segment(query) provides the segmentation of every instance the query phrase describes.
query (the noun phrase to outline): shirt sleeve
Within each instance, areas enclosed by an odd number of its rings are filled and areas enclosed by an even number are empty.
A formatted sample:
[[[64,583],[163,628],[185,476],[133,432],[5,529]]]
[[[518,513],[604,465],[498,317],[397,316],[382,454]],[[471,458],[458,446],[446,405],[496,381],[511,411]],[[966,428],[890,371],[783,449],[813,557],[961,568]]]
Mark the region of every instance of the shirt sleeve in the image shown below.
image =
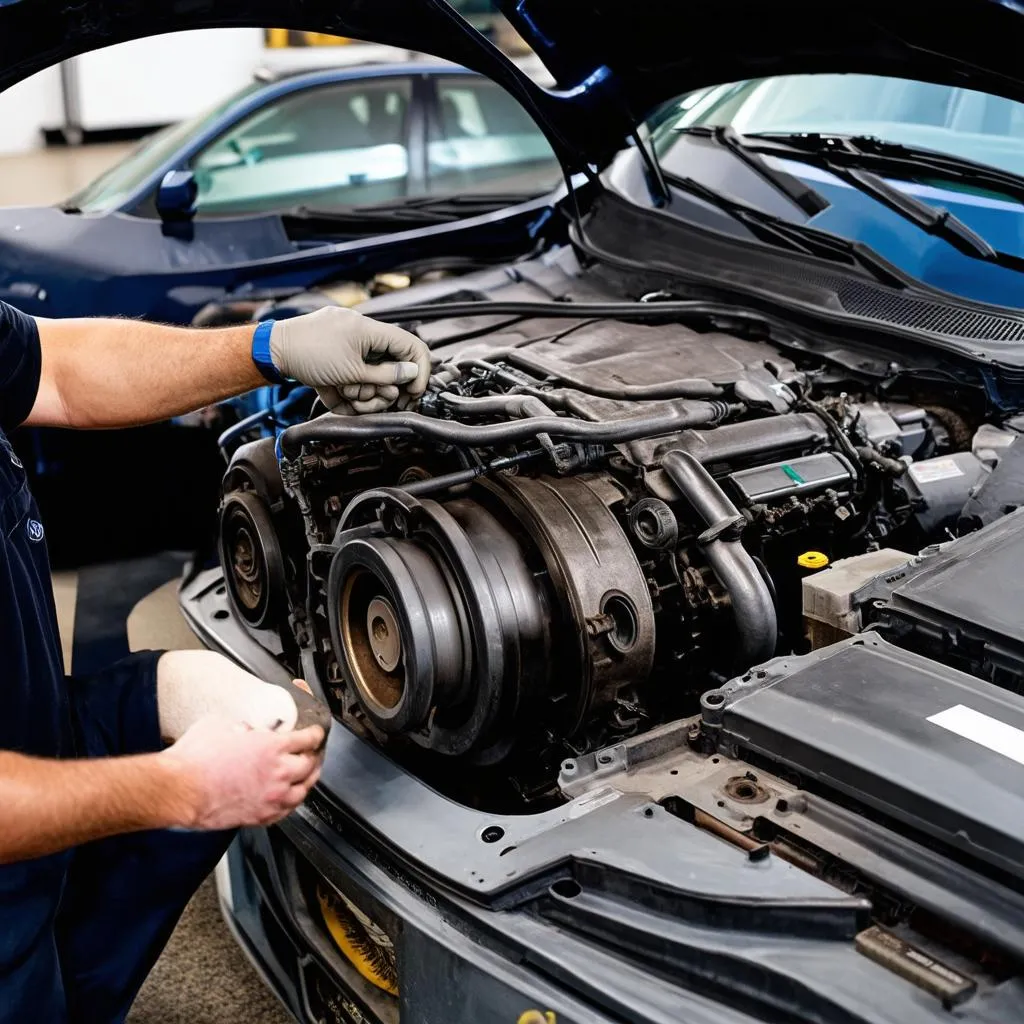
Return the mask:
[[[6,432],[18,427],[28,416],[35,402],[40,380],[41,353],[38,329],[35,320],[0,300],[0,427]]]

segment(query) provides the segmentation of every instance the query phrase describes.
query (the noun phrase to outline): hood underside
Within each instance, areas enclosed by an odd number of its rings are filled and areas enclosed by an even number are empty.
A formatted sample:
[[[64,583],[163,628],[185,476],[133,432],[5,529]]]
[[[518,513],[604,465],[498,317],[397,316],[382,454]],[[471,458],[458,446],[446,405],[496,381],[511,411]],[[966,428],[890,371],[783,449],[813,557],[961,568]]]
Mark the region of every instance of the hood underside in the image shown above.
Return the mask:
[[[925,1],[871,0],[835,11],[809,0],[767,2],[689,3],[684,0],[647,0],[640,6],[618,0],[498,0],[497,5],[544,61],[559,87],[548,90],[530,81],[443,0],[177,0],[157,4],[149,0],[0,0],[0,89],[73,55],[139,37],[198,28],[270,26],[332,33],[434,54],[484,73],[510,90],[543,126],[560,157],[572,171],[605,161],[636,125],[661,102],[701,86],[781,74],[839,72],[888,75],[976,89],[1024,102],[1024,4],[1014,0],[950,0],[940,11]]]

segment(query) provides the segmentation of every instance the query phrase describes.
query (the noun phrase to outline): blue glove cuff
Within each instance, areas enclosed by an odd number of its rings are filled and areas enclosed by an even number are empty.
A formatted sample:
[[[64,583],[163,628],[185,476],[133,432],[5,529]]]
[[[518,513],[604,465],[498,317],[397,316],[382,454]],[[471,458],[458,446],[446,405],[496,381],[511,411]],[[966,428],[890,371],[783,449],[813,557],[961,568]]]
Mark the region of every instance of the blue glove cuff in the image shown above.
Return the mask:
[[[277,384],[285,383],[286,379],[276,367],[271,356],[270,339],[275,322],[273,319],[260,322],[254,332],[252,342],[252,360],[265,379],[272,383]]]

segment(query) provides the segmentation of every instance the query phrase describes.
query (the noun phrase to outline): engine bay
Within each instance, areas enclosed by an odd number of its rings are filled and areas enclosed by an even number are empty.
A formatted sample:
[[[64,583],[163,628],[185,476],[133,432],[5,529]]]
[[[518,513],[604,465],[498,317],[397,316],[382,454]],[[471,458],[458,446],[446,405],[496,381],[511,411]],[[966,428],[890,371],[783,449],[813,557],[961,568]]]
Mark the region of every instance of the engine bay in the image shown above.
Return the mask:
[[[561,766],[699,711],[701,696],[775,656],[805,654],[816,644],[804,613],[803,584],[835,562],[892,549],[913,553],[983,525],[969,509],[995,477],[1018,432],[1013,417],[995,418],[961,388],[935,377],[859,372],[846,360],[799,352],[759,324],[651,295],[617,316],[605,310],[619,299],[573,268],[530,263],[430,285],[423,302],[546,301],[547,309],[414,318],[409,323],[436,353],[434,375],[418,409],[352,418],[324,414],[236,450],[224,479],[219,545],[233,612],[264,649],[326,699],[336,717],[442,792],[470,806],[513,812],[557,804]]]

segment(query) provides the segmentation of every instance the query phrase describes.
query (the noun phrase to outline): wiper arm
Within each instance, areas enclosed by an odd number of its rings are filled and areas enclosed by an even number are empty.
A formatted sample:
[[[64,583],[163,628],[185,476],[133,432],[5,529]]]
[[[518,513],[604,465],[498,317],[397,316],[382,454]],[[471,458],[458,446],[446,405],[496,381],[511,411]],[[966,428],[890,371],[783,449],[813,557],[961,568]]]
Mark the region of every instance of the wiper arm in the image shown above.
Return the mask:
[[[987,188],[1005,195],[1024,204],[1024,176],[1019,175],[965,158],[888,141],[869,135],[845,135],[838,133],[764,133],[750,133],[744,138],[762,153],[773,153],[784,156],[796,153],[819,154],[826,153],[835,163],[871,167],[882,172],[901,172],[911,179],[923,172],[930,172],[947,180]]]
[[[821,194],[792,175],[772,167],[730,126],[709,127],[705,126],[686,126],[674,129],[675,132],[714,141],[725,148],[779,192],[812,217],[824,210],[830,205]]]
[[[729,198],[693,179],[665,173],[666,180],[672,185],[712,205],[736,219],[761,240],[794,252],[856,267],[868,272],[879,282],[891,287],[906,288],[908,279],[866,244],[852,241],[809,226],[790,222],[760,209]]]
[[[525,193],[489,193],[409,197],[373,204],[318,208],[304,205],[291,211],[290,216],[301,220],[343,224],[359,224],[369,222],[436,224],[463,219],[475,213],[488,213],[537,198],[544,192]]]
[[[930,205],[892,186],[877,174],[860,165],[888,165],[888,158],[881,159],[860,149],[854,137],[808,134],[791,136],[750,136],[746,144],[759,151],[812,162],[871,197],[928,233],[947,242],[967,256],[999,264],[1017,270],[1024,269],[1024,261],[1019,257],[999,252],[951,211]],[[780,145],[786,147],[783,153],[777,152]],[[916,169],[918,174],[922,168],[919,164]]]
[[[882,178],[872,172],[855,168],[831,167],[827,168],[838,177],[850,183],[919,227],[927,233],[943,239],[966,255],[989,261],[1000,262],[1000,254],[989,243],[954,214],[944,208],[932,206],[890,185]]]

